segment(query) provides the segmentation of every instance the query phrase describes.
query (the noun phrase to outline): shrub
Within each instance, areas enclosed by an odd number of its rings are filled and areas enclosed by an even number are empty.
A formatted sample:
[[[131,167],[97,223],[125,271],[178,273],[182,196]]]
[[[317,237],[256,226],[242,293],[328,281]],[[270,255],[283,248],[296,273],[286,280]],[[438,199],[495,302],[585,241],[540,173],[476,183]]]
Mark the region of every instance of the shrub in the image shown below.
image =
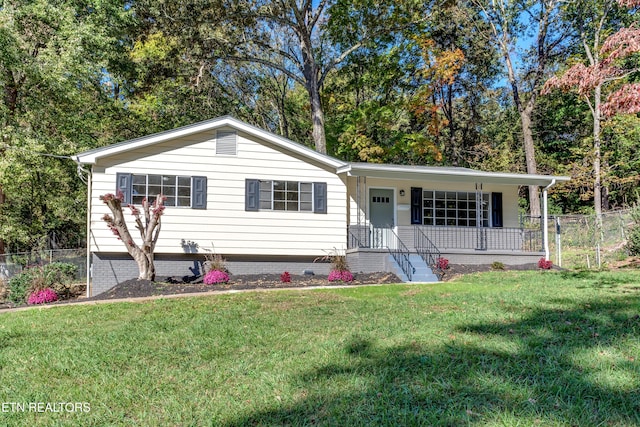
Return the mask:
[[[205,276],[203,280],[204,284],[210,285],[222,283],[227,283],[229,280],[229,276],[227,272],[218,270],[210,270]]]
[[[628,233],[627,237],[626,248],[630,256],[640,256],[640,202],[636,202],[634,206],[631,211],[631,218],[634,224],[631,227]]]
[[[331,282],[337,281],[346,282],[350,282],[354,280],[352,273],[347,270],[332,270],[328,276],[328,280]]]
[[[449,260],[445,258],[441,257],[436,260],[436,267],[441,270],[447,270],[449,267]]]
[[[291,276],[289,272],[285,271],[280,276],[280,281],[283,283],[290,283],[291,281]]]
[[[226,259],[221,255],[215,253],[211,251],[204,254],[205,258],[204,269],[205,275],[214,270],[221,271],[227,273],[229,273],[226,263]]]
[[[58,296],[54,290],[50,288],[46,288],[41,290],[30,293],[27,303],[31,305],[53,302],[58,300]]]
[[[16,275],[10,278],[8,283],[9,289],[9,300],[17,304],[25,303],[30,289],[32,285],[32,276],[31,269],[26,269],[21,273]]]
[[[541,258],[540,258],[538,262],[538,266],[540,269],[544,269],[547,270],[551,269],[553,264],[551,260],[547,260],[543,257]]]
[[[497,261],[496,261],[491,264],[491,269],[494,270],[504,270],[505,268],[505,267],[504,263]]]
[[[72,281],[75,278],[78,271],[78,267],[74,264],[59,262],[54,262],[44,266],[44,269],[50,281],[63,283]]]
[[[8,296],[9,292],[8,281],[4,277],[0,277],[0,301],[4,301]]]
[[[56,293],[58,297],[66,298],[71,295],[70,289],[70,285],[74,279],[78,269],[75,265],[67,263],[57,262],[41,266],[37,265],[24,269],[22,273],[14,276],[9,280],[9,299],[16,304],[24,303],[29,295],[35,292],[50,288]]]
[[[315,259],[314,262],[318,261],[325,262],[331,262],[333,271],[349,271],[349,267],[346,259],[346,255],[340,253],[335,247],[333,250],[328,252],[327,255]]]

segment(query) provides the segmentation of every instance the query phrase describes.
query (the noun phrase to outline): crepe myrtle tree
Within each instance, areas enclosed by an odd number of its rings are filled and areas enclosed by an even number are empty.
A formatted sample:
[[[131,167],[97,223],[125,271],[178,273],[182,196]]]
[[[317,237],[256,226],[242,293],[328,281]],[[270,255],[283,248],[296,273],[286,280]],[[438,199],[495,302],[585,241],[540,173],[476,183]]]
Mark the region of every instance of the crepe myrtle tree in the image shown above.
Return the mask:
[[[136,227],[139,231],[142,242],[141,246],[135,243],[127,226],[123,210],[124,194],[119,190],[116,195],[109,193],[99,197],[109,208],[113,215],[105,214],[102,218],[117,238],[123,242],[128,252],[138,264],[139,272],[138,280],[155,280],[154,251],[161,227],[161,217],[165,210],[164,202],[166,198],[163,194],[158,195],[153,203],[149,203],[148,199],[144,198],[142,202],[142,211],[132,204],[127,205],[135,219]],[[144,223],[142,216],[144,214]]]

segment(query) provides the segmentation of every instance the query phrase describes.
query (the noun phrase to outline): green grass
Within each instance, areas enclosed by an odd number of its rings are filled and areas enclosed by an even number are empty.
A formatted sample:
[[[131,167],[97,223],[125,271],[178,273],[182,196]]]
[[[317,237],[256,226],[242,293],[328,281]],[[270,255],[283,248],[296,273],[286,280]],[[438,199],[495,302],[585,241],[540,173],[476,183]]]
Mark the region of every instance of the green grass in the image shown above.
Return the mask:
[[[293,425],[530,425],[559,426],[640,425],[640,272],[493,272],[470,276],[454,282],[426,285],[398,285],[310,291],[259,292],[184,299],[164,299],[151,302],[58,307],[0,314],[0,402],[89,402],[90,413],[40,413],[0,412],[0,425]]]

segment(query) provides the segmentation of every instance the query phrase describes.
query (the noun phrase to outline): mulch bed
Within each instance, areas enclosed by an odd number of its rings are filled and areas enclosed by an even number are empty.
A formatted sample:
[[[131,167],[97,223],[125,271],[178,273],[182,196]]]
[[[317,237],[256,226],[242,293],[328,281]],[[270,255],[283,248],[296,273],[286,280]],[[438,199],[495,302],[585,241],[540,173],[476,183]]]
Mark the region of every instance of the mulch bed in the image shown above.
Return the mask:
[[[88,298],[82,297],[60,301],[52,304],[64,304],[82,301],[91,301],[132,298],[179,294],[206,292],[218,290],[240,290],[290,288],[298,288],[320,286],[354,286],[370,284],[387,284],[400,283],[400,279],[395,274],[386,272],[360,273],[354,274],[354,280],[348,283],[336,282],[329,282],[326,275],[291,275],[291,282],[285,283],[281,282],[279,274],[237,275],[231,275],[229,284],[206,285],[202,283],[201,278],[191,277],[178,278],[174,277],[157,277],[156,281],[138,280],[134,279],[122,282],[104,293]],[[479,272],[492,271],[491,265],[472,265],[450,264],[442,280],[449,281],[464,275]],[[505,265],[503,270],[538,270],[537,264],[527,264],[525,265],[511,266]],[[17,305],[7,302],[0,302],[0,309],[13,308]]]
[[[90,298],[84,301],[141,297],[229,290],[271,289],[284,288],[296,288],[320,286],[355,286],[367,284],[388,284],[401,282],[399,278],[393,273],[380,272],[367,274],[363,273],[354,274],[354,280],[348,283],[338,282],[328,282],[327,276],[317,275],[291,275],[291,281],[286,283],[281,282],[279,274],[267,274],[230,276],[230,282],[225,284],[206,285],[196,278],[157,277],[156,281],[140,280],[133,279],[121,283],[103,293]]]

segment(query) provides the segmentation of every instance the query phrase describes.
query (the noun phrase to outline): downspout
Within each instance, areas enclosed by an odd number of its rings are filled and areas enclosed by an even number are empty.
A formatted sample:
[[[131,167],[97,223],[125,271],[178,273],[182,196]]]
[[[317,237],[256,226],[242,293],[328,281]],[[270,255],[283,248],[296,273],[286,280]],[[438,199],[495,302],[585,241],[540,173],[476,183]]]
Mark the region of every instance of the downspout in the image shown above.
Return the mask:
[[[543,189],[543,235],[545,255],[545,260],[549,262],[550,254],[548,239],[548,189],[556,184],[556,179],[552,179],[551,183]]]
[[[87,248],[86,249],[86,294],[87,298],[91,297],[91,233],[92,195],[92,172],[88,170],[87,177],[87,211],[86,240],[87,238],[86,244]]]
[[[87,220],[86,229],[86,296],[88,299],[91,295],[91,291],[90,287],[91,283],[91,218],[92,178],[92,170],[85,170],[80,162],[77,156],[73,159],[77,164],[78,170],[78,174],[84,182],[82,175],[83,172],[87,174],[87,211],[86,222]]]

